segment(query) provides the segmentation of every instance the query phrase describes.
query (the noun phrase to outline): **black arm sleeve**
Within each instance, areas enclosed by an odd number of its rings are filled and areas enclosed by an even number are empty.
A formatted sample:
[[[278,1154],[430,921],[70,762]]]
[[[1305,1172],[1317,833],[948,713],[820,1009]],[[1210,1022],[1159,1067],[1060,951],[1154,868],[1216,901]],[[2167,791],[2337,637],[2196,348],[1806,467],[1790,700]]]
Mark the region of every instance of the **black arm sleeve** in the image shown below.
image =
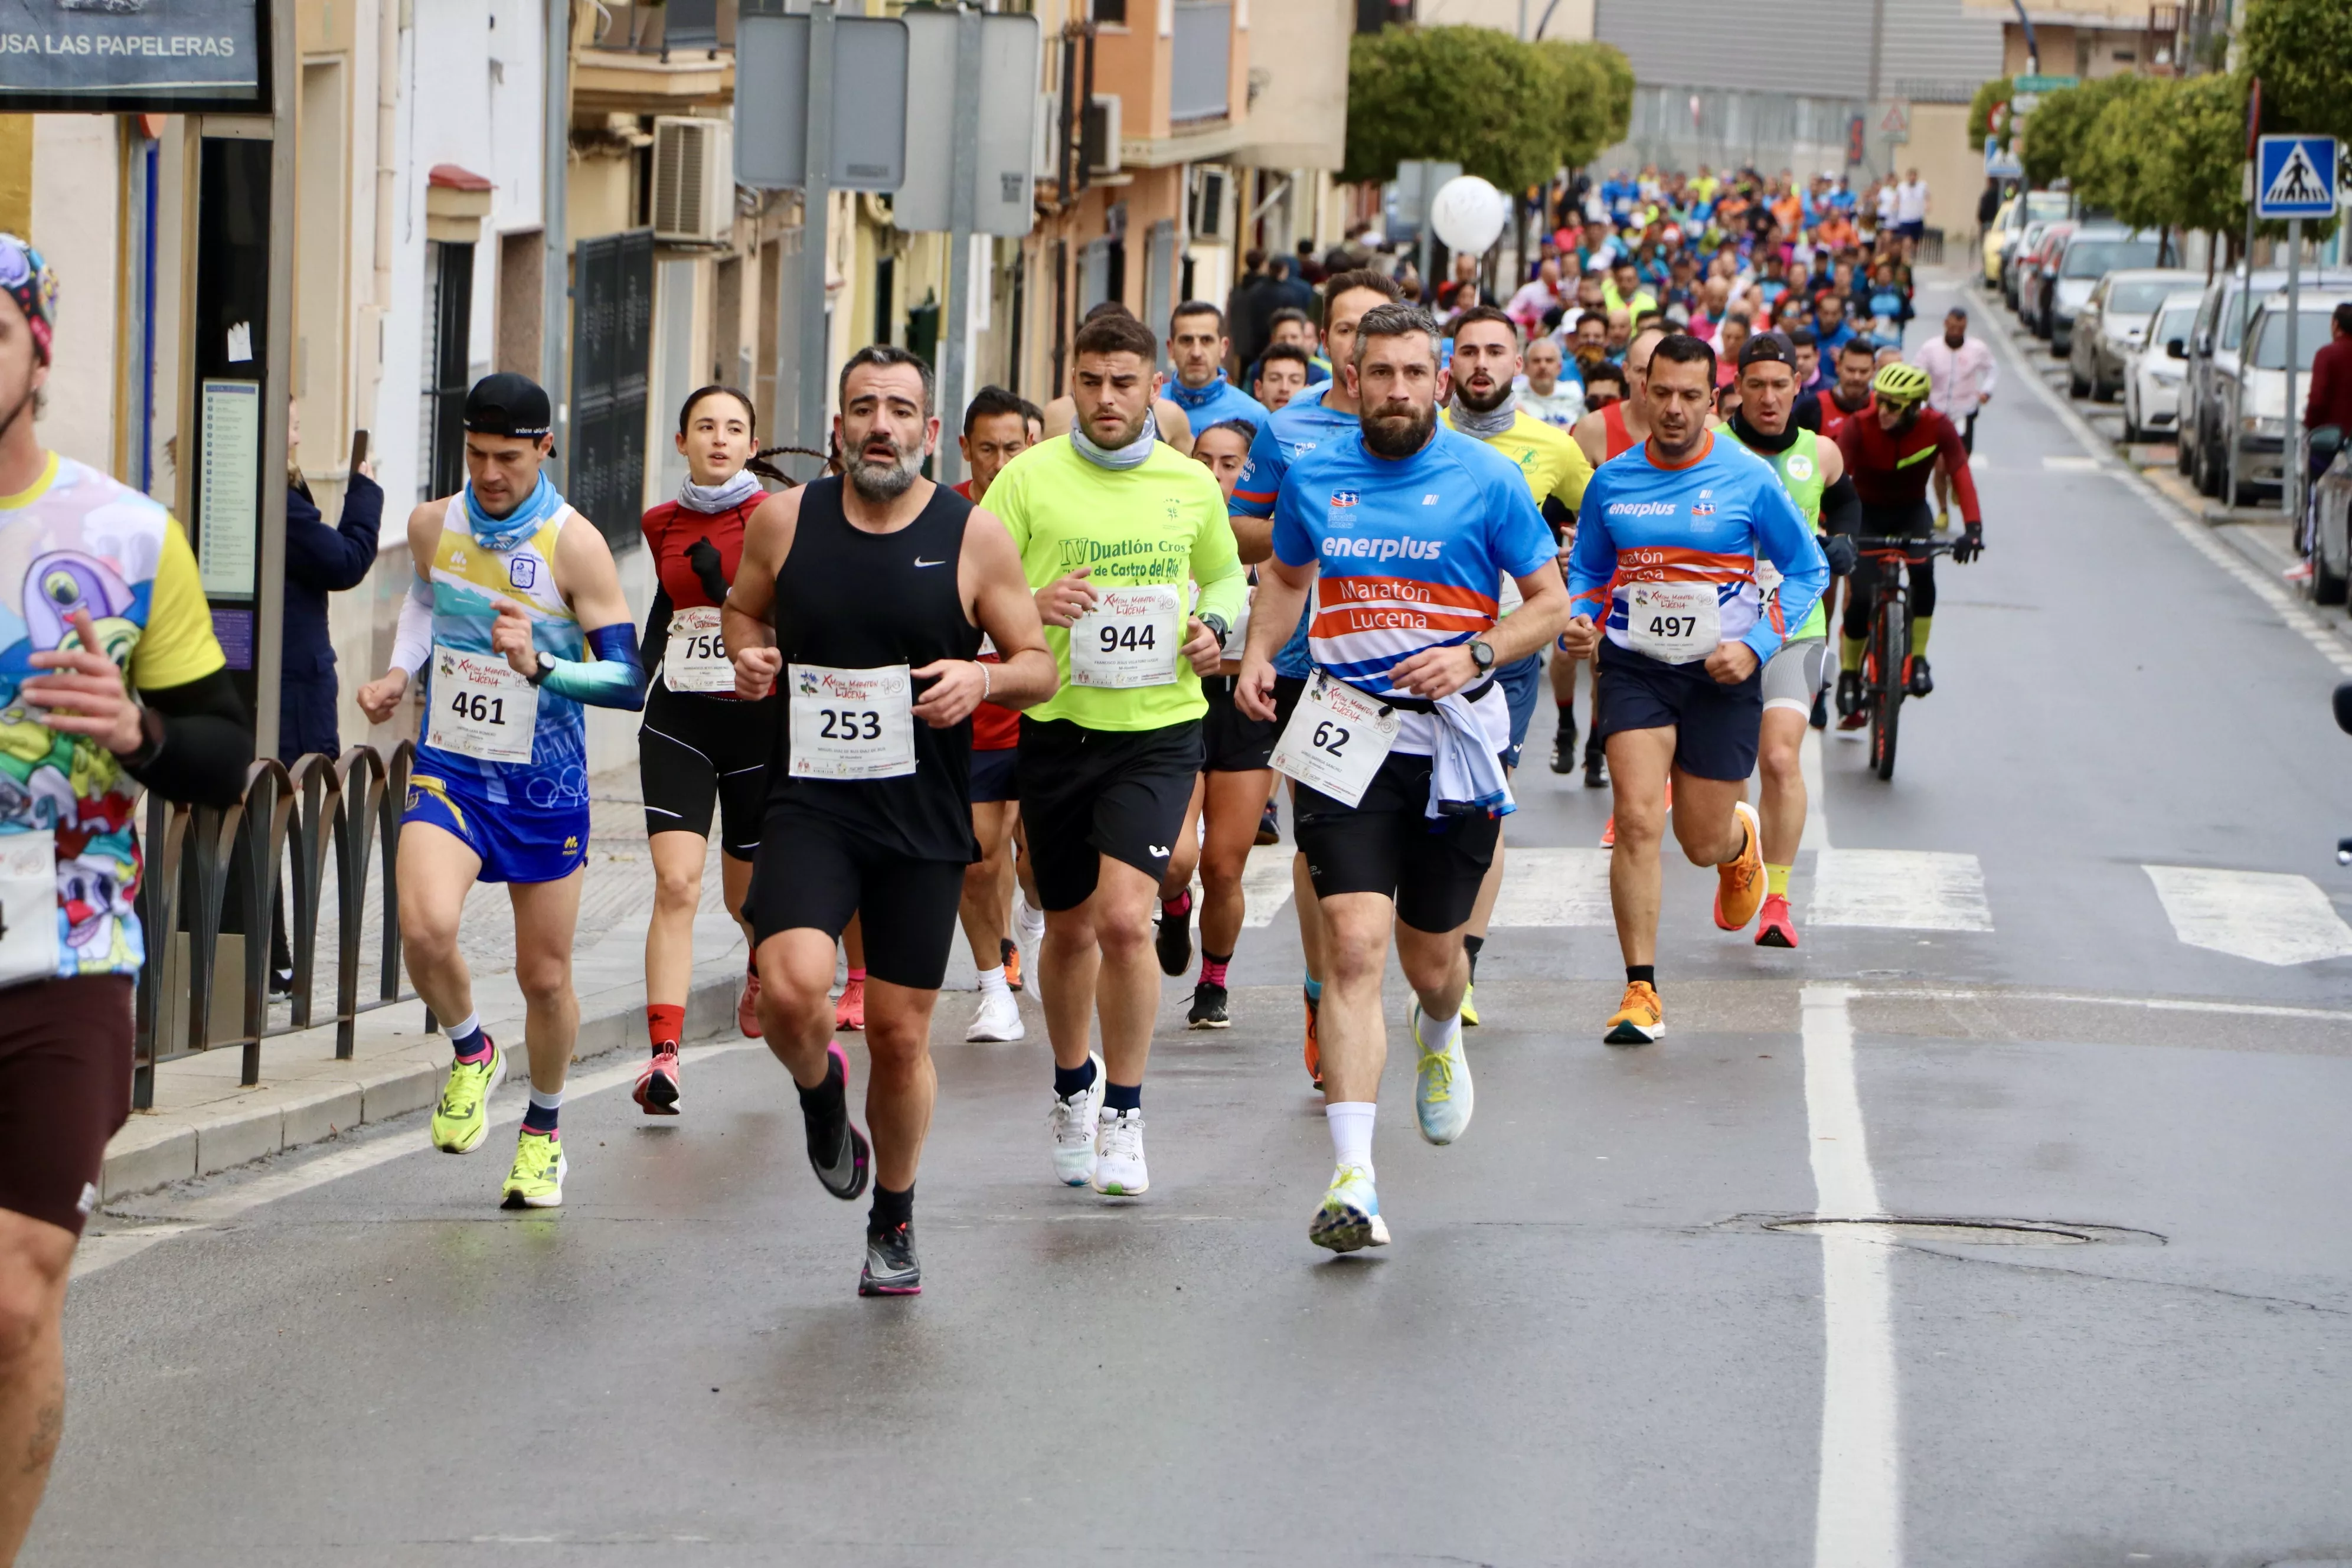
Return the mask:
[[[242,798],[247,769],[253,759],[254,745],[244,704],[228,672],[225,668],[181,686],[141,690],[140,698],[162,726],[162,747],[141,766],[126,769],[144,786],[173,801],[215,806],[232,805]]]
[[[1852,475],[1845,474],[1834,484],[1823,490],[1821,510],[1822,527],[1824,532],[1833,535],[1856,535],[1861,524],[1861,503]]]
[[[641,637],[640,651],[640,667],[649,674],[657,667],[666,649],[668,626],[674,613],[674,605],[656,577],[656,588]]]

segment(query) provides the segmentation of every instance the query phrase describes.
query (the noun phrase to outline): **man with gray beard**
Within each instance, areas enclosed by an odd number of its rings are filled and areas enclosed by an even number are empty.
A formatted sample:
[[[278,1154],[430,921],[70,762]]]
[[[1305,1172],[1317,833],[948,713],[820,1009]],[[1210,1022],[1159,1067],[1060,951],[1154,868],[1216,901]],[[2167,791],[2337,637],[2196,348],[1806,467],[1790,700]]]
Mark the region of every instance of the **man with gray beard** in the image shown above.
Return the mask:
[[[836,429],[847,475],[771,495],[747,521],[741,563],[722,615],[739,697],[759,700],[782,682],[787,696],[748,902],[760,977],[761,1030],[799,1089],[810,1160],[826,1191],[847,1202],[875,1185],[860,1295],[915,1295],[921,1285],[911,1229],[912,1189],[937,1088],[928,1047],[930,1018],[955,933],[966,868],[977,858],[969,806],[970,716],[982,700],[1019,710],[1053,695],[1056,678],[1013,542],[997,517],[919,475],[940,436],[930,367],[904,349],[873,345],[851,357],[840,378]],[[865,931],[870,1147],[847,1115],[847,1057],[832,1038],[834,945],[854,914]],[[1002,663],[977,662],[982,632],[992,638]]]

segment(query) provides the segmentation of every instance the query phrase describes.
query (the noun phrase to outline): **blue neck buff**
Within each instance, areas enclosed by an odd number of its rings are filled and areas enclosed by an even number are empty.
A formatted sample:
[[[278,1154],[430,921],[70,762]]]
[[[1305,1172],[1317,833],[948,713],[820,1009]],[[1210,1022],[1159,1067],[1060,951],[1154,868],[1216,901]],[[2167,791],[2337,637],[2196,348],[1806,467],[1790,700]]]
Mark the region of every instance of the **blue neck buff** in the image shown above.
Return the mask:
[[[1097,445],[1087,437],[1082,426],[1074,425],[1069,437],[1075,449],[1085,458],[1098,467],[1117,470],[1131,469],[1140,466],[1150,455],[1158,437],[1156,416],[1148,411],[1141,431],[1134,441],[1120,449],[1106,449]]]
[[[1221,368],[1210,382],[1199,388],[1188,388],[1179,381],[1171,381],[1164,389],[1164,395],[1189,414],[1199,410],[1219,397],[1228,380]]]
[[[494,519],[480,507],[470,482],[463,492],[469,530],[479,544],[497,552],[513,550],[555,515],[565,505],[562,497],[542,471],[533,490],[508,516]]]

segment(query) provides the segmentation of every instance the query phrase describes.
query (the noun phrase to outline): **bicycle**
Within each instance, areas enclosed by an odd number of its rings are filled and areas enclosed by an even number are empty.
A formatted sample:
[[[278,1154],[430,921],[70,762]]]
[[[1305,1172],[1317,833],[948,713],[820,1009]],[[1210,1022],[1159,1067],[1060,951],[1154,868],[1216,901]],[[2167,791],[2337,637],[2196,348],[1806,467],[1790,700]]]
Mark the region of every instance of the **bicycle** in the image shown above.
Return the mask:
[[[1908,591],[1903,569],[1906,563],[1920,563],[1952,552],[1955,541],[1912,537],[1855,537],[1854,543],[1868,570],[1874,572],[1872,619],[1862,673],[1862,700],[1870,717],[1870,765],[1883,782],[1894,775],[1900,708],[1906,694],[1905,673],[1909,653]],[[1858,568],[1850,593],[1861,586],[1864,568]]]

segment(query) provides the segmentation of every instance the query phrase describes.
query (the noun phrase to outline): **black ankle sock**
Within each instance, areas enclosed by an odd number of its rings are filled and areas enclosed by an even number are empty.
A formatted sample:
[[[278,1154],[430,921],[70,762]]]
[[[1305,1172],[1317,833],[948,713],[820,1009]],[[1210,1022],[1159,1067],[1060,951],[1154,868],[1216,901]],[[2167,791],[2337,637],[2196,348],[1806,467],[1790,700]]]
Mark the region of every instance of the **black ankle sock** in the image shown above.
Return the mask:
[[[795,1085],[804,1117],[813,1121],[829,1121],[845,1114],[845,1084],[839,1059],[829,1055],[825,1079],[815,1088],[800,1088]]]
[[[1141,1085],[1123,1086],[1111,1083],[1106,1085],[1103,1109],[1115,1112],[1139,1111],[1141,1090]]]
[[[900,1192],[894,1192],[877,1182],[872,1189],[873,1199],[869,1215],[869,1235],[880,1237],[911,1223],[914,1186]]]
[[[1560,729],[1564,731],[1572,731],[1574,727],[1574,704],[1572,700],[1556,703]]]
[[[1094,1059],[1090,1057],[1076,1068],[1064,1068],[1056,1065],[1054,1073],[1054,1092],[1057,1099],[1067,1100],[1089,1089],[1094,1082],[1096,1072]]]
[[[1654,987],[1655,974],[1655,968],[1654,964],[1646,964],[1635,965],[1630,964],[1625,966],[1625,973],[1629,984],[1637,982],[1650,984]]]
[[[1475,935],[1465,935],[1463,941],[1467,958],[1471,983],[1475,984],[1475,970],[1486,938]]]

